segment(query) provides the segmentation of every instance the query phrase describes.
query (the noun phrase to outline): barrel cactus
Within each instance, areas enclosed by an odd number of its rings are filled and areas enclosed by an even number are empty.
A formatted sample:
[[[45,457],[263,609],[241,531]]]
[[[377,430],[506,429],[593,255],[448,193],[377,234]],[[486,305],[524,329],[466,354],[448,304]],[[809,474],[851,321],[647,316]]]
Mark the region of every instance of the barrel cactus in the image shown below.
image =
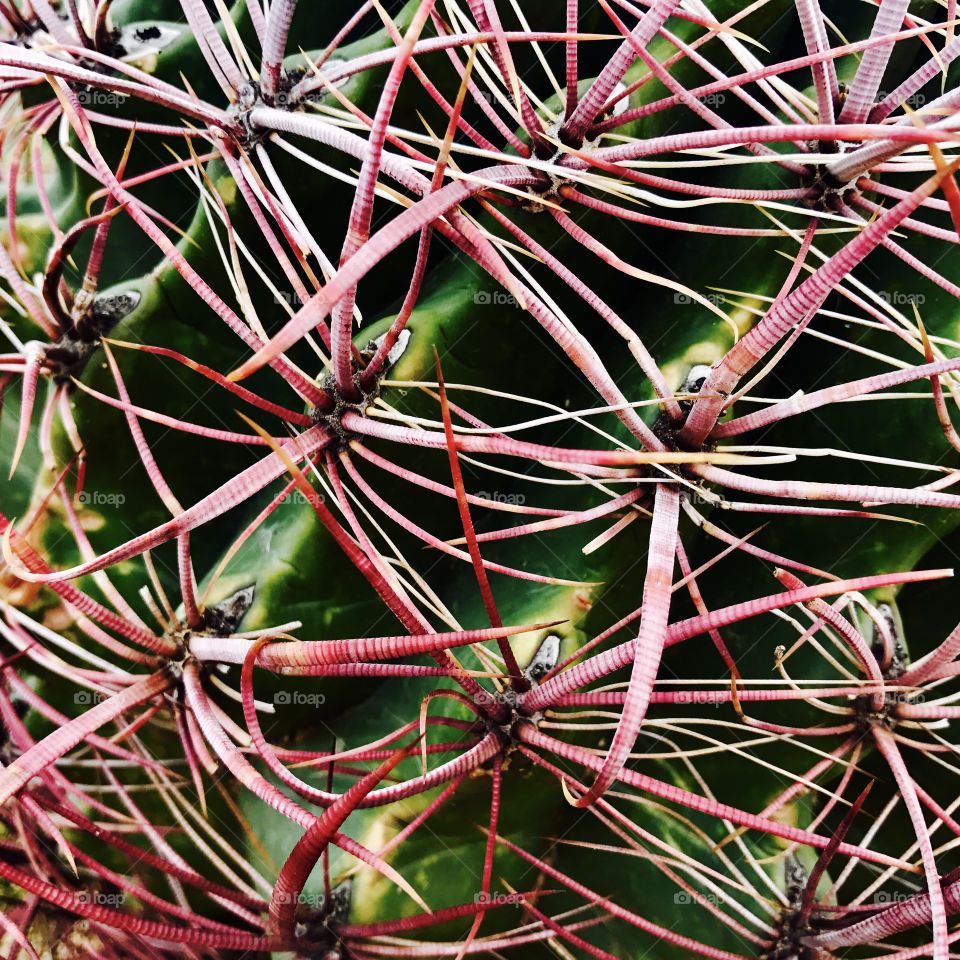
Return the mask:
[[[3,957],[674,958],[951,958],[960,927],[959,609],[952,567],[960,545],[960,442],[953,405],[960,400],[959,32],[956,0],[566,0],[353,0],[0,0],[3,203],[0,252],[0,896]]]

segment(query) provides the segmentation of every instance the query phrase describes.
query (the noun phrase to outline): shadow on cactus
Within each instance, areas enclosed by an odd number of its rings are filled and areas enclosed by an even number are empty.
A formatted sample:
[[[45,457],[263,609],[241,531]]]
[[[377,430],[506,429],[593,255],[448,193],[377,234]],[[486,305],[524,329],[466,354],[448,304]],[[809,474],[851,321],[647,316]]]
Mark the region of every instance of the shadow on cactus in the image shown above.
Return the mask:
[[[707,957],[713,960],[952,957],[960,905],[957,740],[959,626],[954,601],[959,436],[953,421],[960,383],[957,11],[950,1],[619,0],[551,5],[489,0],[331,3],[101,0],[0,0],[4,183],[1,231],[0,491],[0,940],[4,956],[297,956],[336,960],[411,957]]]

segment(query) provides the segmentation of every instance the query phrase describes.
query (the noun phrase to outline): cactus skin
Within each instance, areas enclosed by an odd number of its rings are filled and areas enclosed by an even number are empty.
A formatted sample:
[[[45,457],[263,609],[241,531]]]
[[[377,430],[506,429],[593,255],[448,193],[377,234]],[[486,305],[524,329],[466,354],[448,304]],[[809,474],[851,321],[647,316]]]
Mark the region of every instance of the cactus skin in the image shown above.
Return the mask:
[[[388,4],[173,0],[0,0],[4,167],[0,299],[0,515],[0,952],[5,956],[595,957],[831,960],[836,957],[949,957],[960,905],[956,769],[958,619],[952,578],[960,518],[953,409],[960,372],[956,5],[884,0],[859,6],[826,0],[644,0],[642,5],[412,0]]]

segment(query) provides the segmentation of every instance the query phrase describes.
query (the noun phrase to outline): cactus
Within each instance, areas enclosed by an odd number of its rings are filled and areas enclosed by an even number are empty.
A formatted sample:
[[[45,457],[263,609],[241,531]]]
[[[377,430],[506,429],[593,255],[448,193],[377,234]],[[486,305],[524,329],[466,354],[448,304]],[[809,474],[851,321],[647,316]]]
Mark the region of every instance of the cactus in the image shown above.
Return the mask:
[[[952,410],[960,383],[957,12],[954,0],[757,0],[375,2],[0,0],[3,182],[0,257],[0,535],[0,943],[4,957],[289,956],[333,960],[415,957],[711,958],[715,960],[952,957],[960,916],[956,557],[960,439]]]

